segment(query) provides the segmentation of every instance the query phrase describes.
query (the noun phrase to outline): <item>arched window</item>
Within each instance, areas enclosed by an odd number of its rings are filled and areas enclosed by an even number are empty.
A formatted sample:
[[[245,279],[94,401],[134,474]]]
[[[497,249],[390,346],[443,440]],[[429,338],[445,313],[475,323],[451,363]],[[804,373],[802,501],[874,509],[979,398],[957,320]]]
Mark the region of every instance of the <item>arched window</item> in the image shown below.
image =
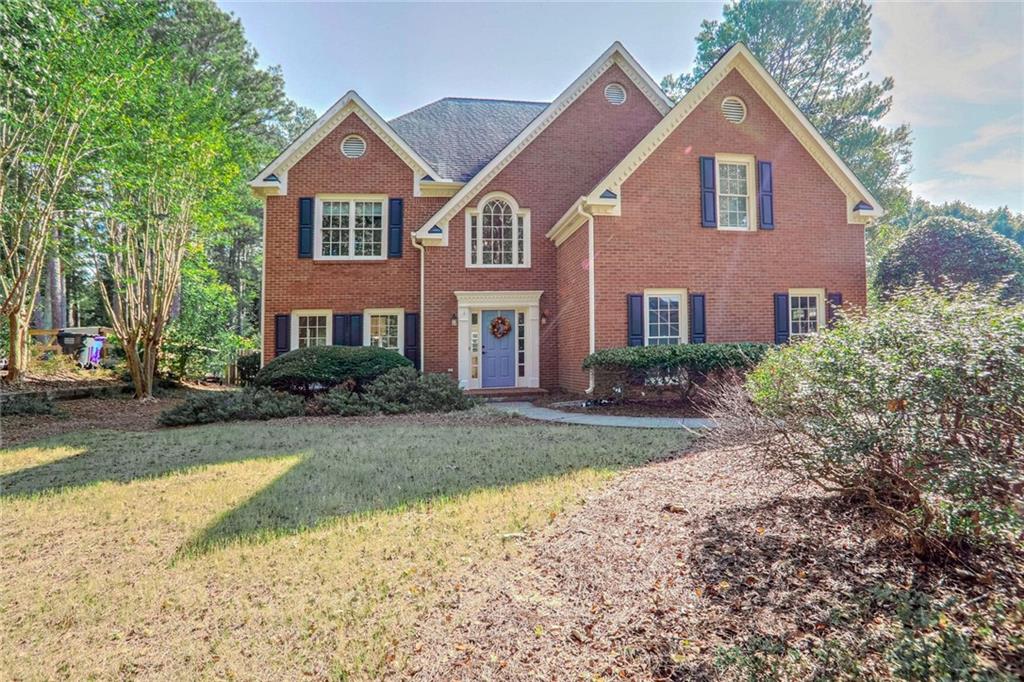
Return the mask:
[[[469,238],[467,242],[467,265],[482,267],[529,267],[529,256],[528,211],[520,210],[510,198],[502,197],[484,198],[476,210],[468,211]]]

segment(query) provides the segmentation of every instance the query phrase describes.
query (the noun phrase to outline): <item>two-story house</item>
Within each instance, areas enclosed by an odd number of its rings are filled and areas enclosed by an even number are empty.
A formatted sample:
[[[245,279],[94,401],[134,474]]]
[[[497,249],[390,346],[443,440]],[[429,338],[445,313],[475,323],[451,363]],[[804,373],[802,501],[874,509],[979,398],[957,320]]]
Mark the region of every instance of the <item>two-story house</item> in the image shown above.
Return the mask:
[[[445,98],[386,122],[355,92],[347,93],[250,183],[264,201],[263,361],[298,347],[327,344],[384,346],[406,355],[425,371],[451,373],[466,389],[557,389],[582,393],[591,385],[581,361],[595,349],[628,345],[750,341],[777,342],[818,331],[836,304],[866,305],[864,224],[882,213],[878,203],[744,46],[734,45],[683,99],[674,105],[621,44],[615,43],[551,103]]]

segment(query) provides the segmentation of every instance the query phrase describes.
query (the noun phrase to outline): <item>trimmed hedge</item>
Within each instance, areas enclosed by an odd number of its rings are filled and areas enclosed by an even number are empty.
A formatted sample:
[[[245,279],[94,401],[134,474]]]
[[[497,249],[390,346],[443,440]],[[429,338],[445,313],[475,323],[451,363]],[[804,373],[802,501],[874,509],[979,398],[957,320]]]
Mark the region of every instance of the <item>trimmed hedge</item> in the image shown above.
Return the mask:
[[[584,359],[583,368],[595,370],[595,396],[604,399],[624,398],[630,391],[643,394],[673,392],[685,398],[696,385],[704,383],[713,377],[724,378],[731,374],[742,373],[756,365],[770,348],[769,344],[747,343],[723,343],[719,344],[689,344],[623,347],[597,351]]]
[[[401,367],[390,371],[370,384],[363,394],[355,393],[342,385],[317,398],[315,410],[321,413],[349,416],[367,414],[395,414],[413,412],[447,412],[467,410],[477,403],[462,391],[457,382],[446,374],[431,374],[421,375],[412,367]]]
[[[294,350],[277,357],[262,368],[254,377],[254,385],[308,396],[344,384],[354,390],[360,391],[369,383],[393,369],[400,367],[411,367],[412,363],[402,355],[392,350],[366,346],[357,347],[345,346],[320,346]]]
[[[263,420],[302,415],[306,412],[304,402],[301,397],[279,392],[264,388],[258,389],[247,388],[240,391],[220,391],[189,395],[184,402],[161,413],[158,421],[164,426],[176,426],[240,420]]]

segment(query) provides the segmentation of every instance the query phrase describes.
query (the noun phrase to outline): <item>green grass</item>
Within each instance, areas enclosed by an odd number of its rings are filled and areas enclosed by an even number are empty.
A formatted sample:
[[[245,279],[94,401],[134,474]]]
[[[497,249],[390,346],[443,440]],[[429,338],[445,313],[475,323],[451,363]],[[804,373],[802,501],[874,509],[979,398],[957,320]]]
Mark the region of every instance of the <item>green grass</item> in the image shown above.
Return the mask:
[[[404,663],[401,653],[413,623],[448,591],[463,571],[485,570],[488,562],[516,555],[516,545],[501,541],[502,533],[538,529],[617,470],[660,458],[686,445],[680,432],[513,424],[496,417],[493,423],[442,421],[423,426],[400,421],[386,426],[277,423],[218,425],[138,433],[90,432],[0,452],[0,512],[4,520],[0,549],[4,557],[3,630],[3,668],[18,679],[148,676],[176,678],[375,678],[399,672]]]

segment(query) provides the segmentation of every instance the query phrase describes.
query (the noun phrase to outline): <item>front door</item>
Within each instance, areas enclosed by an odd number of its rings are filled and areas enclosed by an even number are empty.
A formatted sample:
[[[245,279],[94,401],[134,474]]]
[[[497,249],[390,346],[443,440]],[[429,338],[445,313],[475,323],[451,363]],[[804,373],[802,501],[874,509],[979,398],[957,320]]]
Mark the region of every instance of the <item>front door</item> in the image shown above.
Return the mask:
[[[482,344],[481,348],[482,362],[482,387],[487,388],[512,387],[516,384],[515,339],[515,311],[505,311],[489,310],[482,312],[481,327]],[[500,334],[507,329],[507,333],[498,337],[496,333]]]

